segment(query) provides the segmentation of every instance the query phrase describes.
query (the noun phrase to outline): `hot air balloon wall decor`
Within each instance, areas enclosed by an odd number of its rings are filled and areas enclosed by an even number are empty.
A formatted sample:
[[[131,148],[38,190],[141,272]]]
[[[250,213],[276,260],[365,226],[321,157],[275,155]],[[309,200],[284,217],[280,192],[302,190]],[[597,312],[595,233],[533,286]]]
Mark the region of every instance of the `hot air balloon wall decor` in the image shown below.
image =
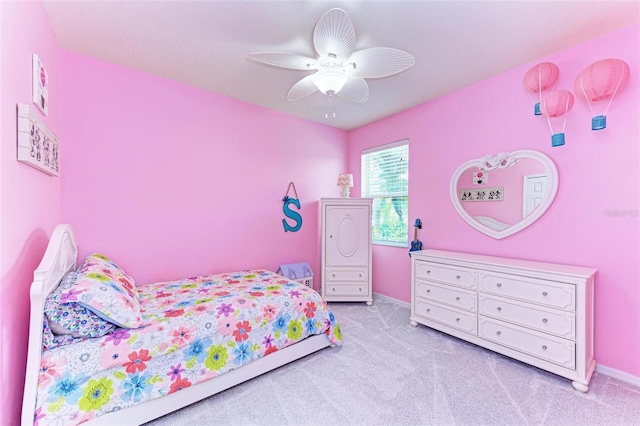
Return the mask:
[[[580,72],[575,81],[574,87],[574,91],[577,96],[587,101],[592,114],[592,130],[600,130],[606,128],[606,115],[616,94],[622,90],[628,80],[630,71],[628,64],[620,59],[604,59],[593,63]],[[609,100],[607,105],[602,114],[596,115],[592,103]]]
[[[534,115],[541,115],[540,104],[542,100],[542,92],[549,90],[554,88],[559,76],[559,69],[556,64],[549,62],[543,62],[534,66],[528,70],[523,79],[523,87],[531,100],[531,94],[537,94],[537,102],[534,102]]]
[[[564,132],[566,124],[566,115],[572,108],[574,104],[574,96],[570,91],[562,89],[557,89],[548,93],[543,99],[541,103],[541,113],[546,116],[552,136],[551,138],[551,142],[552,147],[561,146],[565,144],[565,136]],[[554,133],[551,118],[557,118],[560,117],[564,117],[562,128],[562,132]]]

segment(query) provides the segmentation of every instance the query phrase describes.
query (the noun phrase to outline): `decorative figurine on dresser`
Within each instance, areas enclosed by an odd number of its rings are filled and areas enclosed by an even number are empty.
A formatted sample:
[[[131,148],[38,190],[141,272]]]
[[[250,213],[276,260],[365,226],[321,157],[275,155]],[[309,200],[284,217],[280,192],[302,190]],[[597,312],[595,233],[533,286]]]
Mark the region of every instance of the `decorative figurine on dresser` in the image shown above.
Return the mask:
[[[335,301],[358,302],[363,301],[369,306],[373,304],[372,291],[371,266],[371,225],[372,199],[368,198],[322,198],[321,202],[322,230],[322,256],[321,289],[322,296],[329,302]]]
[[[437,250],[412,251],[411,326],[422,324],[566,378],[570,379],[575,389],[586,393],[596,365],[594,357],[594,282],[597,269]]]

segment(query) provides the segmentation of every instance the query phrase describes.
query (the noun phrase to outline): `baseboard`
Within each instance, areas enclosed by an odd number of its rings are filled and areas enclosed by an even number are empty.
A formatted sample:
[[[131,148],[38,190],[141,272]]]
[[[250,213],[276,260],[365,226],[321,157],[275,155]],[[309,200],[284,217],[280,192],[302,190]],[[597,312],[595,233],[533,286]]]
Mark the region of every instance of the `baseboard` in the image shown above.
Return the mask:
[[[598,364],[596,367],[596,372],[606,375],[624,382],[640,387],[640,377],[637,377],[625,372],[618,370],[605,366]]]
[[[374,297],[383,299],[390,302],[401,306],[405,308],[409,308],[410,310],[411,305],[410,303],[399,300],[379,293],[373,292]]]
[[[628,373],[605,366],[598,364],[596,367],[596,371],[601,374],[603,374],[632,385],[640,387],[640,377],[637,377]],[[402,307],[410,309],[411,306],[410,303],[399,300],[379,293],[374,292],[373,294],[375,298],[383,299],[389,302],[402,306]]]
[[[601,374],[609,376],[618,380],[640,387],[640,377],[637,377],[628,373],[605,366],[598,364],[596,367],[596,371]],[[410,303],[399,300],[379,293],[374,292],[373,294],[375,298],[383,299],[387,301],[401,306],[405,308],[410,308],[411,307]]]

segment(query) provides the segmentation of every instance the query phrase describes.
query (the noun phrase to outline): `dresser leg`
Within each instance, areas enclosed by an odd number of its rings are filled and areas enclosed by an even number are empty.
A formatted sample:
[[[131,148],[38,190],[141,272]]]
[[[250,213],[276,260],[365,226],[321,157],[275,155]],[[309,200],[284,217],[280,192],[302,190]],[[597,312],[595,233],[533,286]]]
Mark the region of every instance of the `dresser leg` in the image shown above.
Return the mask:
[[[414,327],[417,327],[418,323],[416,321],[410,320],[410,325]]]
[[[575,381],[573,381],[572,384],[573,387],[577,390],[584,393],[588,392],[589,386]]]
[[[373,302],[371,301],[367,301],[366,304],[368,306],[372,306]]]

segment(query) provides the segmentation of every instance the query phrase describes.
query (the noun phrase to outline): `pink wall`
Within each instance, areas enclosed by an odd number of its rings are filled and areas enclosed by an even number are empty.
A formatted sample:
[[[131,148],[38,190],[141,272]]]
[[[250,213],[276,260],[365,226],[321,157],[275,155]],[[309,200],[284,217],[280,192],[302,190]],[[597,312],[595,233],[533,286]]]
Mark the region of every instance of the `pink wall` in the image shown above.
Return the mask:
[[[33,278],[33,273],[45,251],[49,236],[60,219],[60,178],[49,176],[16,160],[16,103],[28,104],[38,113],[31,101],[31,78],[32,54],[37,53],[47,69],[50,81],[49,94],[49,115],[42,118],[54,132],[58,133],[59,111],[58,66],[58,46],[42,4],[38,2],[0,2],[0,139],[0,390],[0,424],[18,424],[22,400],[27,347],[29,312],[29,288]],[[66,150],[63,140],[62,151]]]
[[[349,166],[353,173],[360,171],[360,151],[365,148],[405,138],[410,140],[410,173],[409,204],[410,222],[420,216],[425,226],[420,234],[425,247],[594,267],[598,269],[595,299],[595,330],[596,360],[603,365],[640,378],[640,213],[639,141],[640,137],[640,25],[635,25],[584,44],[538,60],[349,133]],[[465,161],[485,155],[533,148],[550,156],[559,168],[559,190],[555,201],[547,213],[528,229],[503,240],[494,240],[469,227],[455,212],[449,199],[449,180],[456,168]],[[607,115],[608,127],[601,131],[590,131],[591,114],[586,103],[578,101],[567,117],[566,146],[551,148],[550,131],[545,118],[532,116],[532,107],[521,85],[523,74],[536,63],[549,60],[560,67],[559,88],[571,89],[577,73],[594,61],[609,57],[624,59],[630,66],[632,74],[626,89],[617,95]],[[405,249],[377,246],[374,250],[374,291],[408,302],[410,298],[410,263]]]
[[[96,250],[110,256],[135,278],[138,283],[247,268],[268,268],[274,270],[282,263],[305,261],[319,274],[318,201],[322,196],[337,196],[336,177],[346,166],[347,132],[296,118],[182,84],[66,51],[61,51],[62,131],[66,149],[61,166],[66,171],[62,187],[62,220],[73,225],[82,257]],[[290,181],[294,182],[301,201],[302,229],[297,232],[283,232],[283,199]]]

